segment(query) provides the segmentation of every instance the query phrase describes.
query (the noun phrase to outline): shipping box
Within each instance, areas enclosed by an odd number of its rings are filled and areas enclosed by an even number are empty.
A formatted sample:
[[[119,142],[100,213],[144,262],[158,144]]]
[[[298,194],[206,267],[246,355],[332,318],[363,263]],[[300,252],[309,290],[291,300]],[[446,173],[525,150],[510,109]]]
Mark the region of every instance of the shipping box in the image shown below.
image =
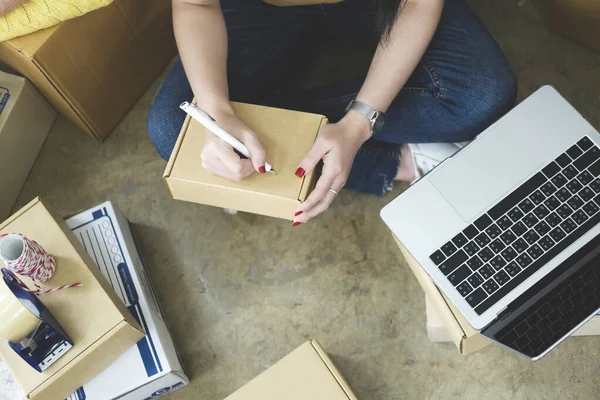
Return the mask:
[[[39,298],[62,326],[73,342],[73,347],[43,372],[37,372],[14,352],[5,340],[0,340],[0,356],[9,368],[13,376],[29,399],[42,400],[64,399],[101,372],[144,336],[143,330],[119,298],[65,222],[39,199],[35,199],[1,225],[0,233],[19,232],[39,243],[46,251],[54,256],[57,262],[56,274],[42,287],[53,287],[80,281],[84,286],[43,295]],[[26,277],[25,282],[32,285]]]
[[[254,174],[237,183],[211,174],[202,167],[200,155],[203,149],[205,130],[202,125],[188,116],[183,125],[181,132],[166,169],[164,176],[173,198],[203,204],[292,220],[297,207],[307,198],[315,183],[317,175],[314,171],[301,178],[294,176],[298,165],[311,148],[321,127],[327,123],[326,116],[241,103],[232,103],[236,115],[254,131],[265,148],[268,161],[277,173]]]
[[[125,305],[146,332],[146,336],[128,350],[105,370],[68,397],[68,400],[131,400],[154,399],[187,385],[189,381],[182,369],[173,342],[154,292],[151,282],[135,244],[127,218],[110,202],[106,202],[67,219],[66,223],[84,247],[104,276],[116,292],[121,302]]]
[[[550,16],[549,25],[555,31],[587,46],[593,49],[600,51],[600,0],[554,0]]]
[[[0,213],[0,221],[8,217],[11,210],[32,167],[56,117],[56,113],[31,84],[26,79],[0,71]]]
[[[28,78],[56,109],[98,140],[105,139],[169,62],[177,53],[172,29],[170,0],[115,0],[112,4],[76,18],[65,21],[53,27],[0,43],[0,62]]]
[[[302,345],[250,382],[225,399],[227,400],[319,400],[357,400],[350,387],[317,341],[311,340]]]

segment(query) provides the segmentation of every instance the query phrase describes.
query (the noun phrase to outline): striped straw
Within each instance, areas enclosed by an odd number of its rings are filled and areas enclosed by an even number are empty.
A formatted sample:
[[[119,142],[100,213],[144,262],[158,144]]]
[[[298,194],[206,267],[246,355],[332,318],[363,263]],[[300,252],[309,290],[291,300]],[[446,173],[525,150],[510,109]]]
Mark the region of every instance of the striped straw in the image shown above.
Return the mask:
[[[0,235],[0,257],[11,271],[17,274],[30,277],[36,289],[30,289],[19,281],[19,285],[25,290],[33,294],[38,295],[50,293],[69,288],[78,287],[83,286],[80,282],[49,289],[42,289],[37,282],[46,282],[53,276],[56,270],[56,263],[54,257],[48,253],[36,242],[19,233]]]

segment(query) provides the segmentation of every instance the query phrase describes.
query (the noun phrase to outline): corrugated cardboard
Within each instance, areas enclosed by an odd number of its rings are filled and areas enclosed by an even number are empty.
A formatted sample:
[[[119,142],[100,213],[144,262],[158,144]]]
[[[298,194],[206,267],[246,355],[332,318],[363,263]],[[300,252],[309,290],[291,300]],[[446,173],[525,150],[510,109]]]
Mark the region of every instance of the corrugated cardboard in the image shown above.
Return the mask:
[[[0,61],[28,78],[56,109],[98,140],[105,139],[176,53],[176,49],[172,29],[170,0],[116,0],[113,4],[73,19],[65,21],[54,27],[8,41],[0,43]]]
[[[357,400],[355,395],[330,359],[316,340],[310,340],[295,350],[250,382],[225,399],[228,400],[319,400]]]
[[[549,23],[550,27],[557,32],[596,50],[600,50],[600,1],[596,0],[554,0],[551,12]]]
[[[4,220],[9,214],[14,204],[55,119],[56,113],[44,99],[26,79],[0,71],[0,178],[0,220]]]
[[[237,116],[255,131],[266,150],[267,160],[278,174],[254,174],[239,182],[234,182],[211,174],[202,168],[200,156],[203,147],[205,131],[201,124],[187,116],[165,172],[164,176],[172,194],[175,199],[270,216],[291,220],[299,204],[304,201],[312,189],[317,176],[313,171],[302,178],[297,178],[294,174],[299,164],[313,144],[321,127],[327,123],[326,117],[319,115],[241,103],[232,103]]]
[[[480,349],[491,343],[491,342],[479,334],[479,332],[471,327],[463,316],[455,307],[439,290],[425,271],[417,262],[399,240],[394,235],[394,238],[400,249],[408,265],[418,280],[430,301],[432,308],[436,310],[443,323],[447,329],[449,335],[461,354],[467,354]]]
[[[142,329],[126,308],[62,219],[39,199],[35,199],[0,226],[0,233],[19,232],[36,241],[57,259],[57,270],[53,278],[42,286],[52,287],[78,281],[84,283],[83,287],[45,295],[39,298],[56,318],[73,341],[74,346],[43,373],[38,373],[9,348],[5,341],[0,341],[0,355],[11,371],[13,376],[30,399],[39,400],[50,400],[63,399],[105,369],[122,354],[144,336]]]
[[[105,370],[70,396],[67,400],[129,400],[154,399],[187,385],[189,381],[182,369],[177,354],[151,283],[137,249],[126,217],[110,202],[106,202],[67,219],[67,223],[119,297],[143,328],[147,335],[134,346],[128,350]]]

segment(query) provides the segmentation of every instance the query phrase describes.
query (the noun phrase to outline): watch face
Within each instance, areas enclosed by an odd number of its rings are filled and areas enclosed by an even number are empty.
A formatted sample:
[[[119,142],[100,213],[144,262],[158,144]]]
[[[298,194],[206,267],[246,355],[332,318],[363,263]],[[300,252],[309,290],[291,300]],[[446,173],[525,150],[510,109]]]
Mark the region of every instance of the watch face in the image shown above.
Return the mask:
[[[374,121],[373,128],[373,132],[376,133],[380,132],[383,128],[385,124],[385,122],[383,114],[380,114],[376,120]]]

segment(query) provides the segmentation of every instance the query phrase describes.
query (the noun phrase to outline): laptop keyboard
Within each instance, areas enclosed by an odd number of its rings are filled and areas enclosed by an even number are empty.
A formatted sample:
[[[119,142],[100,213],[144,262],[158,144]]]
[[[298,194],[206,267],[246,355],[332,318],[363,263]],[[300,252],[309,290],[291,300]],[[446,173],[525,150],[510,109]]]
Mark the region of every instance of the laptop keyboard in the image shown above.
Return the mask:
[[[596,257],[541,299],[520,318],[512,322],[496,335],[498,341],[518,351],[531,357],[539,356],[556,342],[600,307],[600,278],[599,257]]]
[[[430,258],[472,308],[480,315],[592,228],[600,221],[600,150],[588,137],[584,137],[503,199],[474,222],[432,254]]]

